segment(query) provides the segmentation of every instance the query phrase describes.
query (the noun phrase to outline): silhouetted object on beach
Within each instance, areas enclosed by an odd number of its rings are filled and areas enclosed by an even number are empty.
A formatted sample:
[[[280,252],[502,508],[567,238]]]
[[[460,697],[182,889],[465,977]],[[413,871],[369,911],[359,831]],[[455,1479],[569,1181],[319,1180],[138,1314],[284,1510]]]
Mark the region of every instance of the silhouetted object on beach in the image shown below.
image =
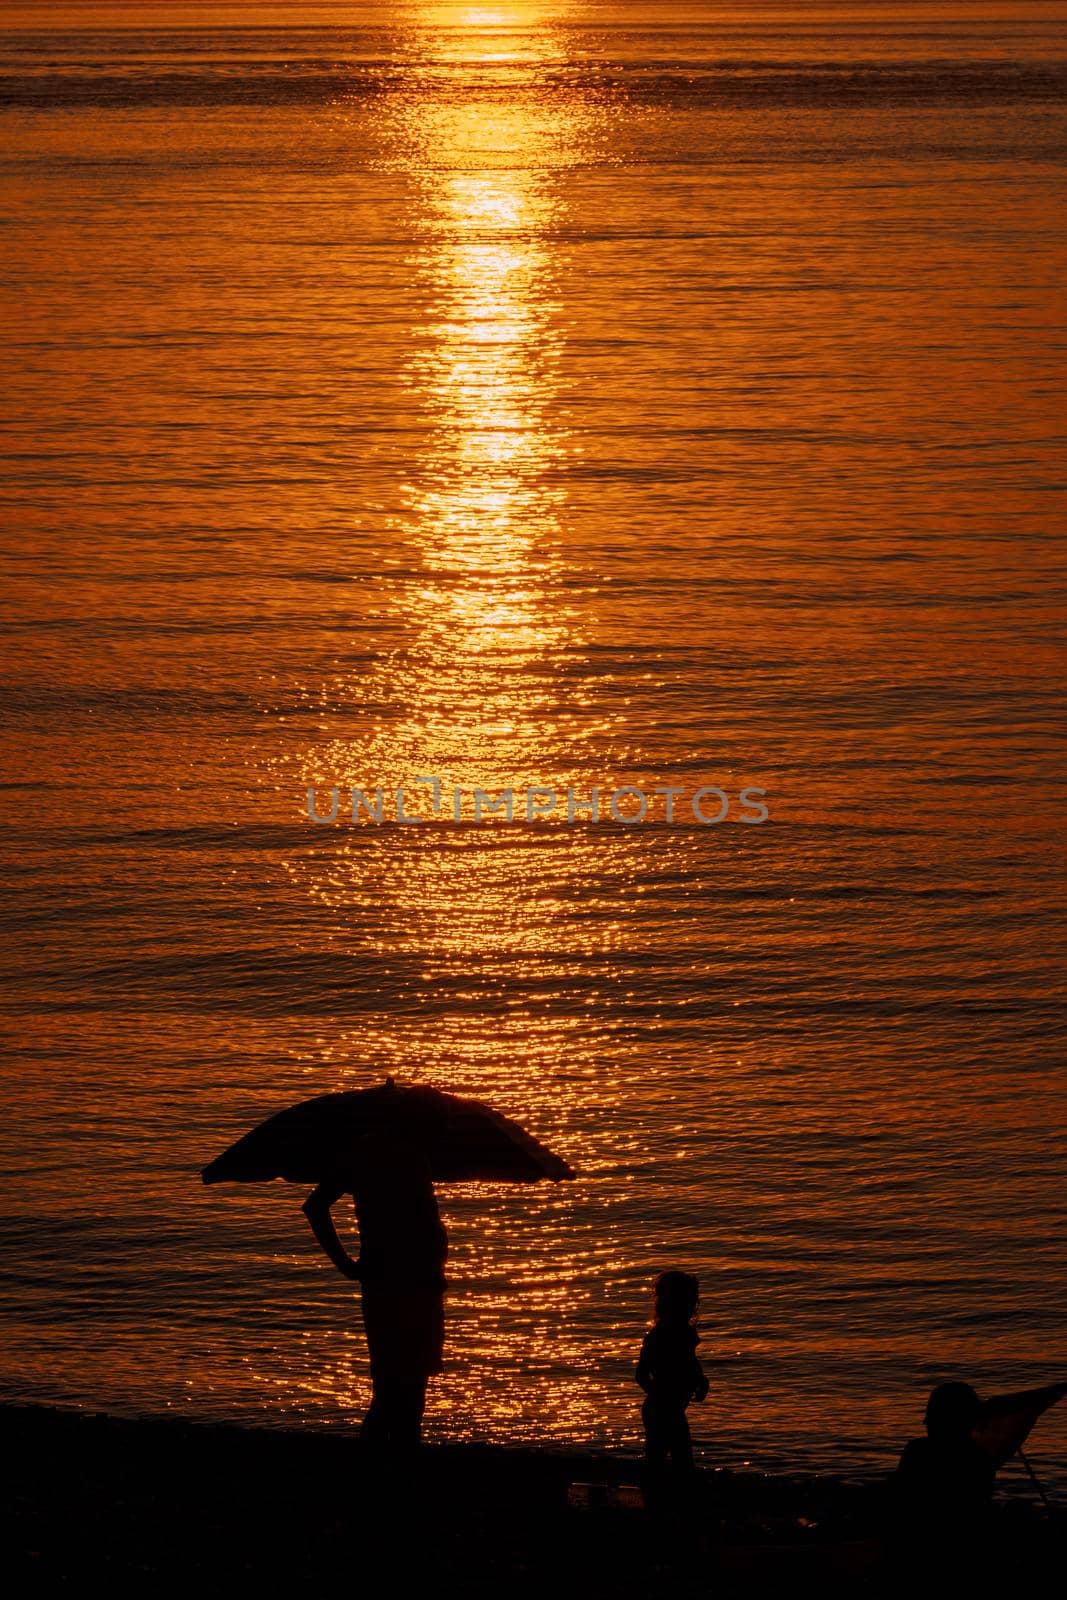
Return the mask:
[[[695,1350],[700,1338],[693,1321],[699,1301],[698,1279],[686,1272],[670,1271],[660,1275],[655,1288],[655,1324],[644,1337],[635,1376],[646,1395],[641,1411],[645,1432],[645,1459],[651,1474],[660,1478],[669,1464],[680,1477],[691,1475],[694,1466],[690,1431],[686,1411],[692,1400],[702,1401],[708,1393],[708,1382]]]
[[[928,1519],[949,1527],[979,1515],[991,1497],[996,1470],[1021,1450],[1032,1427],[1043,1413],[1067,1394],[1067,1383],[992,1397],[983,1402],[969,1384],[953,1381],[936,1387],[929,1397],[925,1415],[926,1437],[913,1440],[905,1447],[893,1482],[898,1503],[918,1520]]]
[[[433,1182],[470,1181],[532,1182],[573,1178],[571,1167],[523,1129],[487,1105],[421,1085],[399,1087],[390,1077],[383,1086],[324,1095],[297,1104],[263,1121],[202,1170],[203,1182],[262,1182],[277,1179],[316,1184],[337,1175],[351,1176],[355,1148],[369,1149],[366,1139],[390,1139],[420,1152],[427,1158]]]
[[[907,1443],[891,1481],[891,1564],[925,1573],[928,1578],[959,1584],[979,1577],[996,1555],[991,1542],[989,1511],[997,1468],[1019,1451],[1036,1419],[1067,1393],[1067,1383],[991,1398],[983,1403],[970,1384],[949,1381],[930,1393],[925,1415],[926,1436]]]
[[[373,1396],[364,1424],[364,1439],[395,1451],[408,1449],[419,1441],[428,1378],[441,1369],[444,1337],[444,1267],[448,1245],[433,1189],[434,1181],[497,1181],[522,1183],[573,1178],[570,1167],[518,1125],[486,1105],[420,1085],[402,1088],[389,1079],[380,1087],[321,1096],[289,1108],[256,1127],[202,1171],[204,1183],[269,1181],[276,1178],[317,1184],[303,1207],[322,1249],[344,1277],[361,1283],[363,1316],[370,1355]],[[360,1256],[355,1262],[343,1246],[332,1220],[332,1208],[346,1193],[353,1196],[360,1235]]]
[[[999,1468],[1014,1454],[1022,1454],[1022,1448],[1032,1428],[1040,1416],[1067,1395],[1067,1382],[993,1397],[981,1403],[973,1434],[975,1441]]]

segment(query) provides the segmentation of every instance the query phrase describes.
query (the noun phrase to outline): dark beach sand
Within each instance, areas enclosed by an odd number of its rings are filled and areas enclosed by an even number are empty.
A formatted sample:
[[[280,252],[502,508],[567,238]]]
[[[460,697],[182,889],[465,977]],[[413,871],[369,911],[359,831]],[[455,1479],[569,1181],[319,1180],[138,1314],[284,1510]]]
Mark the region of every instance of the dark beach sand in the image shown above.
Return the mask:
[[[462,1445],[427,1447],[416,1469],[390,1477],[366,1458],[352,1433],[257,1430],[173,1421],[133,1421],[32,1407],[2,1407],[5,1566],[17,1593],[72,1591],[92,1582],[114,1590],[323,1594],[415,1587],[427,1593],[665,1595],[780,1593],[794,1583],[814,1584],[820,1593],[878,1593],[882,1485],[716,1472],[701,1473],[692,1515],[609,1504],[579,1508],[567,1502],[569,1484],[639,1484],[640,1464],[631,1460]],[[1060,1516],[1019,1502],[997,1509],[1015,1583],[1042,1579],[1051,1561],[1061,1568],[1065,1524]]]

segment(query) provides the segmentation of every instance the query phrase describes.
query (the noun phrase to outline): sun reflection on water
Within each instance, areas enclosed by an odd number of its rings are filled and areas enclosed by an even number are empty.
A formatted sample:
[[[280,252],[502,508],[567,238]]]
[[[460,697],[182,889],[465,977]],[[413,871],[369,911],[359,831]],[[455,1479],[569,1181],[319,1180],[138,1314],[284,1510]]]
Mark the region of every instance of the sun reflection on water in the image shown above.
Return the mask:
[[[503,98],[491,73],[502,64],[561,61],[563,45],[537,6],[491,8],[424,7],[402,41],[416,90],[383,107],[390,160],[402,151],[418,197],[411,268],[426,310],[401,379],[424,431],[402,498],[403,535],[417,575],[396,588],[405,637],[358,677],[339,675],[330,695],[385,708],[355,744],[341,727],[306,754],[306,782],[359,788],[411,786],[419,775],[437,776],[445,790],[574,782],[576,750],[595,724],[574,685],[584,643],[561,551],[570,437],[559,419],[564,321],[554,278],[553,237],[564,221],[555,176],[595,135],[589,108],[538,94],[534,74],[517,95]],[[597,1087],[592,1059],[597,1030],[567,998],[576,960],[616,942],[619,924],[602,910],[577,925],[574,910],[593,896],[605,861],[633,850],[628,840],[600,841],[571,826],[509,831],[367,824],[294,857],[288,868],[322,912],[321,939],[372,953],[381,964],[375,1010],[322,1042],[338,1086],[389,1071],[483,1094],[566,1152],[569,1126]],[[431,1409],[451,1433],[487,1431],[537,1402],[577,1437],[594,1438],[601,1419],[580,1377],[582,1279],[594,1255],[601,1274],[611,1253],[610,1236],[576,1226],[575,1196],[585,1208],[617,1156],[586,1147],[573,1190],[510,1192],[469,1185],[443,1196],[453,1238],[450,1342],[460,1359],[435,1387]],[[366,1394],[347,1357],[307,1380],[355,1409]]]

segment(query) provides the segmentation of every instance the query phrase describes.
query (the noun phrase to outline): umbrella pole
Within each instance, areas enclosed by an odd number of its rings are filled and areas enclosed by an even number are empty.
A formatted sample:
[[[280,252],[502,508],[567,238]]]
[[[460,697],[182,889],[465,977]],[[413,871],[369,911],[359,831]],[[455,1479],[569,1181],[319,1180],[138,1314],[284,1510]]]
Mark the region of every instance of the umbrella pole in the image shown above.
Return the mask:
[[[1051,1510],[1051,1505],[1043,1486],[1037,1476],[1027,1456],[1020,1447],[1017,1453],[1038,1493],[1045,1508]]]

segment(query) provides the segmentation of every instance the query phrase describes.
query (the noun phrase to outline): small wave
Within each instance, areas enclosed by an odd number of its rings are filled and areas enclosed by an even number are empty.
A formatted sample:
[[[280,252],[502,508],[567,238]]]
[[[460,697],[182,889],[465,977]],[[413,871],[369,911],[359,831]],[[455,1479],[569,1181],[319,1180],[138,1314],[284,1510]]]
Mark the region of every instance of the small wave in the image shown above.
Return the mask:
[[[461,70],[427,64],[368,66],[336,61],[198,63],[194,66],[50,66],[0,74],[0,106],[45,109],[255,106],[260,109],[366,100],[385,96],[467,102],[471,96],[512,104],[517,93],[539,101],[589,99],[672,107],[768,105],[826,107],[855,104],[1010,103],[1059,100],[1067,89],[1067,64],[1015,60],[966,62],[939,59],[921,62],[861,64],[830,62],[603,63],[537,70],[524,63]]]

